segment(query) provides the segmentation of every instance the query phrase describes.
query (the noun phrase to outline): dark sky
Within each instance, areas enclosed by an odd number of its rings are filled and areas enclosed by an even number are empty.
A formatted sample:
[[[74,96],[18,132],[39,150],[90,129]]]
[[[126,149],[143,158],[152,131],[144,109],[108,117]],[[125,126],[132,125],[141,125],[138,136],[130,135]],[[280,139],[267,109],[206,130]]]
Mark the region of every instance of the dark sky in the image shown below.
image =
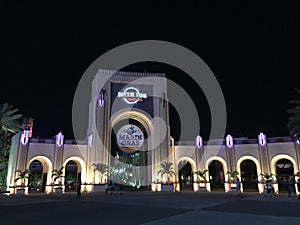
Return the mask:
[[[0,1],[1,27],[1,49],[0,53],[1,79],[0,104],[7,102],[20,110],[22,115],[34,117],[33,136],[51,137],[61,130],[69,138],[73,138],[71,119],[73,96],[79,79],[91,63],[104,53],[112,48],[132,41],[153,39],[174,42],[191,50],[204,60],[216,76],[224,93],[227,109],[227,132],[235,136],[256,137],[261,130],[269,136],[288,136],[286,125],[289,116],[286,111],[289,107],[288,101],[297,98],[294,88],[300,88],[300,71],[299,67],[300,51],[299,37],[300,1],[229,1],[225,3],[214,1],[202,2],[195,0],[190,2],[178,3],[174,1],[165,1],[159,4],[152,1],[141,1],[137,3],[110,1],[110,3],[94,5],[70,3],[49,4],[36,1],[17,3],[10,1]],[[152,63],[145,63],[131,66],[132,71],[165,72],[167,77],[181,84],[191,95],[202,92],[187,78],[183,79],[180,71],[169,66]],[[199,94],[194,98],[199,110],[202,136],[207,137],[210,129],[210,112],[204,96]],[[172,136],[177,137],[180,126],[177,122],[176,114],[172,109],[170,120]]]

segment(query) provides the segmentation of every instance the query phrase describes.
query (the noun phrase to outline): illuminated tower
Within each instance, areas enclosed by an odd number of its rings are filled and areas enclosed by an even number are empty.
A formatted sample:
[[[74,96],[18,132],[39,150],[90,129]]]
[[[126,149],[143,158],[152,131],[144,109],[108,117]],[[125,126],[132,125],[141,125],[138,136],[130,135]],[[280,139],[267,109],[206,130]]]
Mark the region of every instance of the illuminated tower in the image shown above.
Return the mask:
[[[93,81],[92,90],[92,101],[90,102],[88,134],[89,138],[89,147],[90,155],[88,164],[99,163],[106,164],[109,168],[109,174],[108,178],[125,184],[139,187],[149,185],[156,179],[157,172],[161,161],[167,160],[169,149],[169,126],[167,93],[166,77],[161,73],[144,73],[103,70],[101,68],[98,72]]]

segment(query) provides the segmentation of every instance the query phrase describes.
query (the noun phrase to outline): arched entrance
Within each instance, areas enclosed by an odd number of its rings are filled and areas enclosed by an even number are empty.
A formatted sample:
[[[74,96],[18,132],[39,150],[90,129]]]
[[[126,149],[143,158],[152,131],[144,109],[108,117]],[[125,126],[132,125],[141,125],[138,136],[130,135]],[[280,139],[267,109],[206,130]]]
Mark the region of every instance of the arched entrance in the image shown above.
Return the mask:
[[[72,160],[70,160],[66,163],[65,168],[65,190],[66,192],[71,191],[76,191],[76,188],[77,184],[81,179],[81,172],[78,168],[78,166],[76,162]]]
[[[50,160],[47,157],[43,156],[38,156],[33,158],[28,162],[27,167],[30,171],[31,173],[29,176],[28,184],[29,186],[28,191],[29,193],[42,192],[50,192],[51,190],[51,186],[46,185],[51,183],[51,181],[52,165]]]
[[[44,174],[43,171],[43,167],[42,163],[38,160],[35,160],[31,162],[29,167],[30,173],[28,182],[29,188],[28,187],[28,192],[32,193],[37,192],[44,192],[47,178],[47,173]]]
[[[253,191],[257,192],[258,190],[258,185],[257,168],[255,162],[249,159],[246,159],[241,162],[240,170],[241,172],[241,179],[243,186],[243,191]]]
[[[209,179],[212,191],[217,190],[224,191],[224,187],[225,179],[224,171],[222,163],[217,160],[213,160],[209,165],[208,167],[209,173]]]
[[[294,169],[293,164],[289,159],[285,159],[285,158],[283,159],[279,159],[276,163],[276,176],[278,183],[279,192],[281,191],[285,191],[286,187],[285,188],[285,183],[289,181],[294,182]],[[291,186],[294,188],[294,185]]]
[[[179,162],[178,169],[178,174],[180,186],[180,190],[192,190],[193,188],[193,173],[191,163],[185,160],[183,160]]]
[[[147,168],[148,164],[148,158],[152,154],[148,154],[149,145],[148,140],[148,136],[149,129],[144,122],[136,117],[131,117],[127,118],[123,118],[117,122],[114,123],[111,133],[111,140],[110,144],[111,150],[111,157],[109,178],[115,182],[123,184],[125,188],[130,186],[130,188],[134,187],[135,188],[146,187],[148,178],[148,172]],[[120,146],[120,143],[123,143],[120,136],[124,138],[127,134],[131,137],[134,133],[130,134],[124,131],[125,127],[127,132],[130,130],[127,129],[133,128],[129,131],[135,132],[137,130],[142,133],[143,140],[123,140],[127,144],[128,142],[133,143],[143,143],[134,148]]]

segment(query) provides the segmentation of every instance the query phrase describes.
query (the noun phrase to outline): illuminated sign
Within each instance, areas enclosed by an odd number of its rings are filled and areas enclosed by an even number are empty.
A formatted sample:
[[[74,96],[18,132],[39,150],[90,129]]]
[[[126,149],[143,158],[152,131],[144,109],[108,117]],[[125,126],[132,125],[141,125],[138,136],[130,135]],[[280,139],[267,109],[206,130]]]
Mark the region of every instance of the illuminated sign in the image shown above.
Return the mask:
[[[120,128],[120,129],[117,134],[117,143],[120,149],[124,151],[130,151],[130,152],[138,150],[143,144],[144,140],[144,135],[140,128],[134,125],[129,124]]]
[[[134,104],[138,102],[140,102],[144,101],[142,100],[147,98],[147,94],[145,93],[140,93],[139,90],[133,87],[128,87],[122,92],[118,92],[118,96],[119,98],[123,98],[126,103],[130,104]]]
[[[285,169],[292,168],[292,165],[289,163],[285,163],[287,164],[277,164],[277,167],[281,169]]]

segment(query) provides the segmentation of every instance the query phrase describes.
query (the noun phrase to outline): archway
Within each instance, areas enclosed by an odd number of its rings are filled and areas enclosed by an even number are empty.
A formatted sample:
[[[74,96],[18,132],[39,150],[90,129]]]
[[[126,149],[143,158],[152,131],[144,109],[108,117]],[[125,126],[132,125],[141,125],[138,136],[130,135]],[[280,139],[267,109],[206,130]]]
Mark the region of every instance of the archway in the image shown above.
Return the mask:
[[[178,175],[180,186],[180,190],[192,190],[193,188],[193,174],[192,167],[191,163],[185,160],[183,160],[179,162],[178,167]]]
[[[79,169],[78,171],[78,167],[76,162],[72,160],[70,160],[66,163],[65,168],[65,190],[66,192],[71,191],[75,191],[76,189],[77,184],[81,179],[81,173]]]
[[[42,163],[38,160],[35,160],[31,162],[29,167],[30,173],[28,181],[28,192],[34,193],[35,192],[44,192],[45,190],[45,184],[43,185],[44,182],[42,181],[46,181],[47,177],[47,173],[46,172],[46,177],[44,176],[43,171],[43,167]]]
[[[258,183],[257,168],[256,163],[252,160],[248,159],[241,161],[240,169],[241,179],[243,186],[243,191],[258,191]]]
[[[146,187],[148,179],[148,163],[151,162],[151,153],[147,150],[151,149],[151,144],[149,140],[150,132],[149,121],[146,116],[139,112],[121,113],[121,114],[115,118],[112,124],[111,134],[110,139],[110,151],[111,155],[109,179],[113,180],[115,182],[124,184],[125,188],[130,186],[130,189],[135,188]],[[128,131],[137,132],[135,136],[139,136],[142,140],[124,140],[120,138],[122,138],[134,136]],[[137,144],[137,146],[133,145],[134,146],[127,145],[128,142],[132,143]],[[126,143],[123,147],[119,144],[124,142]],[[129,117],[124,117],[125,114]]]
[[[47,193],[51,191],[51,186],[46,186],[51,184],[51,180],[52,166],[51,162],[47,157],[43,156],[38,156],[33,158],[28,162],[27,167],[31,172],[30,176],[29,177],[29,183],[28,181],[29,186],[28,190],[30,193],[39,192],[47,192]]]
[[[212,190],[220,190],[224,191],[225,189],[224,190],[225,177],[224,170],[223,166],[221,162],[217,160],[213,160],[209,165],[208,167],[209,173],[209,178],[211,189]]]
[[[294,177],[293,179],[294,173],[294,169],[293,165],[291,161],[287,159],[281,159],[277,161],[276,166],[276,177],[278,182],[278,186],[279,192],[286,189],[285,184],[285,183],[290,181],[294,182]],[[291,186],[294,187],[294,186],[295,185]]]
[[[275,156],[274,156],[271,161],[271,173],[275,175],[276,175],[276,179],[278,183],[278,190],[279,192],[283,190],[285,191],[285,184],[284,184],[286,180],[291,179],[293,183],[294,181],[293,175],[298,171],[298,167],[296,162],[292,156],[285,154],[279,154]],[[293,184],[292,186],[294,188],[295,188]]]

